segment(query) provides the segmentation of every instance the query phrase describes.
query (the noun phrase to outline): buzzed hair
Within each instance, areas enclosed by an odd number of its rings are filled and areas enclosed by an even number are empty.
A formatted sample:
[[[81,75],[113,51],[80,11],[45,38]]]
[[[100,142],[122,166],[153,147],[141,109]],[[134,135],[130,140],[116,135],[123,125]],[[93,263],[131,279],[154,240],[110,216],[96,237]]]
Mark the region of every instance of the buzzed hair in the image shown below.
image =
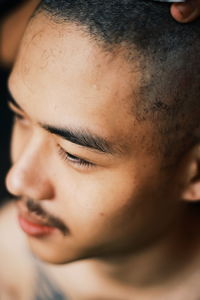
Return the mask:
[[[171,16],[169,12],[170,4],[155,2],[151,0],[42,0],[37,12],[41,11],[56,22],[72,22],[87,32],[93,39],[102,44],[102,47],[112,50],[116,47],[122,46],[128,49],[129,54],[127,57],[132,65],[137,58],[142,75],[142,79],[137,92],[134,92],[132,110],[138,121],[142,122],[151,121],[157,137],[157,146],[160,155],[173,161],[195,144],[199,142],[200,132],[199,128],[200,96],[200,19],[189,24],[182,24],[175,21]]]

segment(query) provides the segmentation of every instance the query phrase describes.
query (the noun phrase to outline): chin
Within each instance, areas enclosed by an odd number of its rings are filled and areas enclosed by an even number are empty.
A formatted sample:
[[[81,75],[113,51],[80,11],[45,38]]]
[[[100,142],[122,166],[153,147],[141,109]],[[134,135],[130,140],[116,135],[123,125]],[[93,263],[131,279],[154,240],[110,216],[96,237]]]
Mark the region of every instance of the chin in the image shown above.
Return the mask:
[[[40,260],[46,263],[48,263],[58,265],[66,264],[82,260],[91,258],[90,255],[86,255],[79,249],[74,249],[68,248],[62,249],[65,247],[60,247],[57,245],[51,245],[47,243],[40,241],[32,239],[29,239],[29,245],[30,249],[34,256],[35,256]]]
[[[68,257],[70,258],[62,257],[58,256],[60,255],[50,255],[46,254],[44,255],[40,253],[37,253],[33,252],[33,253],[37,258],[43,262],[51,264],[60,265],[71,263],[81,259],[76,258]]]

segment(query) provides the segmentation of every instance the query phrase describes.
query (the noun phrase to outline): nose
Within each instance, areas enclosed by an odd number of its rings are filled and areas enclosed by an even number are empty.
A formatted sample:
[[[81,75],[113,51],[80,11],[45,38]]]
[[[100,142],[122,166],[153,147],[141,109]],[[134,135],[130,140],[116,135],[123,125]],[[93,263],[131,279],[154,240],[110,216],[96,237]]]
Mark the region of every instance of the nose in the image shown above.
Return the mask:
[[[49,172],[49,168],[47,160],[47,150],[45,146],[45,142],[39,137],[36,134],[29,142],[20,154],[17,159],[13,164],[6,177],[6,185],[9,192],[15,196],[19,197],[22,196],[37,200],[52,199],[54,195],[53,185],[50,179]]]

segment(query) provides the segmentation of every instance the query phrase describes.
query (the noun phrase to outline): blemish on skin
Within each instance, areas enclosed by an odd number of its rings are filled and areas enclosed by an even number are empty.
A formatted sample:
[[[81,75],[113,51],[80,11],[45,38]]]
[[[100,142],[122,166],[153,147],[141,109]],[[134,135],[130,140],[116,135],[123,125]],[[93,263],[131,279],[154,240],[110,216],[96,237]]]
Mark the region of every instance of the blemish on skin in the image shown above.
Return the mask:
[[[100,215],[100,216],[104,217],[102,216],[105,216],[105,213],[101,212]]]

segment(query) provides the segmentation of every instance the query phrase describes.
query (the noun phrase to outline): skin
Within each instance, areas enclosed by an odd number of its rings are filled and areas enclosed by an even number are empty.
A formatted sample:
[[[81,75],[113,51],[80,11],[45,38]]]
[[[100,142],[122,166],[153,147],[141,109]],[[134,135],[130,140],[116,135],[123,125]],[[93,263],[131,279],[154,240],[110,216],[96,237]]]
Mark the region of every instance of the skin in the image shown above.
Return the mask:
[[[200,0],[188,0],[184,3],[176,3],[172,4],[171,9],[171,13],[175,20],[176,20],[179,22],[185,23],[190,22],[196,19],[200,14]]]
[[[17,102],[24,111],[23,115],[24,119],[17,121],[14,128],[12,146],[12,157],[14,164],[7,177],[7,186],[10,191],[17,196],[27,197],[39,201],[46,211],[53,212],[69,227],[69,234],[64,238],[58,231],[48,239],[36,240],[30,238],[30,242],[35,251],[44,259],[57,262],[65,262],[100,252],[118,250],[131,251],[135,244],[142,244],[153,238],[148,228],[151,223],[154,232],[163,215],[157,212],[162,212],[169,207],[174,210],[178,206],[174,198],[177,192],[172,189],[172,194],[166,196],[174,201],[159,200],[164,196],[162,193],[155,197],[158,190],[165,192],[170,183],[167,172],[160,170],[161,164],[154,155],[147,155],[146,145],[150,145],[150,140],[145,137],[145,133],[152,131],[148,123],[141,127],[130,113],[132,86],[128,83],[134,81],[137,89],[139,73],[134,73],[119,54],[113,54],[105,53],[73,26],[55,25],[50,23],[46,18],[41,16],[31,23],[28,30],[21,48],[20,54],[9,81],[10,90]],[[71,128],[82,128],[104,137],[116,148],[121,148],[120,153],[105,154],[76,145],[48,132],[39,126],[39,123]],[[65,161],[59,156],[57,144],[72,155],[93,162],[93,166],[80,166],[69,159]],[[166,229],[169,223],[173,222],[175,216],[170,213],[163,222],[162,230]],[[149,234],[140,241],[141,231]],[[144,139],[145,146],[141,147],[141,139]],[[44,88],[46,86],[54,86],[51,90]],[[130,243],[129,237],[132,232],[133,238]],[[12,106],[21,115],[22,111]],[[145,215],[144,220],[140,217]],[[42,20],[47,26],[43,25]]]
[[[185,247],[185,243],[190,244],[193,252],[192,260],[196,258],[199,250],[199,244],[193,236],[185,236],[182,224],[193,224],[188,222],[189,214],[184,201],[196,201],[199,197],[199,186],[191,184],[198,173],[199,148],[191,150],[181,164],[163,169],[163,160],[155,153],[153,126],[147,121],[139,124],[131,112],[133,89],[136,91],[142,75],[134,64],[130,66],[123,58],[125,49],[116,49],[111,53],[104,52],[81,28],[77,28],[74,24],[55,24],[40,13],[29,25],[21,46],[20,52],[9,81],[9,86],[13,97],[20,107],[10,104],[11,109],[21,117],[15,120],[12,141],[12,155],[13,165],[7,176],[7,187],[12,194],[21,198],[21,211],[29,198],[39,205],[46,214],[57,218],[67,226],[69,232],[65,235],[58,229],[50,235],[38,238],[28,236],[29,245],[34,253],[44,261],[63,264],[88,258],[94,278],[117,278],[117,284],[110,284],[108,279],[103,286],[107,292],[112,287],[112,296],[115,290],[120,291],[119,295],[127,296],[131,290],[124,287],[124,282],[132,287],[151,280],[153,285],[161,279],[166,281],[168,272],[181,277],[182,266],[185,261],[191,262],[190,247]],[[111,155],[77,145],[47,131],[41,124],[87,130],[106,139],[114,150]],[[93,163],[89,166],[79,164],[80,158]],[[76,157],[66,156],[65,151]],[[58,146],[65,150],[59,153]],[[185,250],[179,256],[180,248]]]

